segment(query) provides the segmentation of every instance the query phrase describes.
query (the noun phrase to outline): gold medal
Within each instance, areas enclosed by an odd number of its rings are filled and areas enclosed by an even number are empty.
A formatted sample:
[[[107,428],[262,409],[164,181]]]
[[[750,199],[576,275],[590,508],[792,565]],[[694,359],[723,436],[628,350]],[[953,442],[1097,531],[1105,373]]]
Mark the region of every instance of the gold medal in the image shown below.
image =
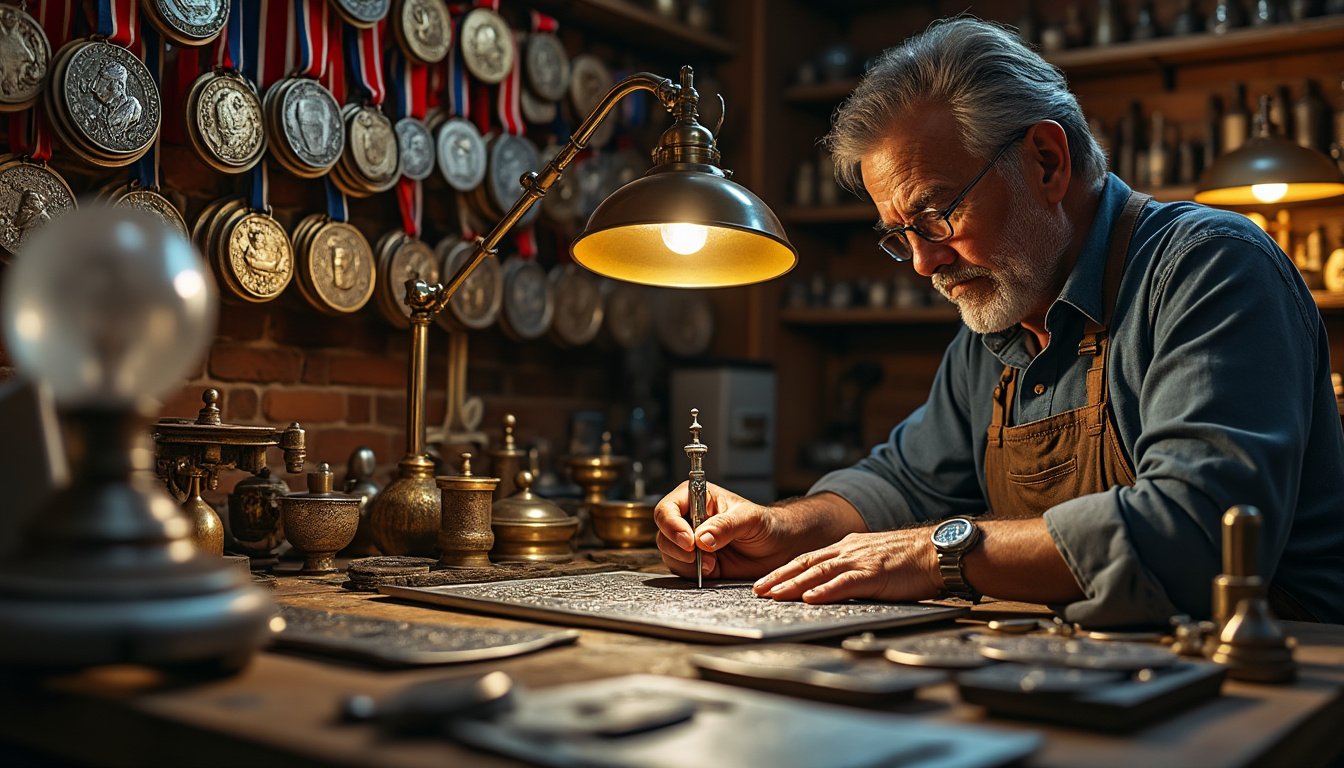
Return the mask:
[[[222,263],[231,281],[241,288],[240,298],[255,303],[270,301],[277,297],[289,283],[293,275],[294,263],[291,243],[283,228],[269,214],[251,210],[242,210],[233,215],[221,233],[221,246],[227,251],[227,260]]]
[[[401,230],[394,230],[381,237],[375,249],[378,261],[378,279],[375,289],[379,311],[393,326],[403,329],[409,328],[410,309],[404,302],[407,280],[418,279],[432,285],[440,281],[440,265],[433,250],[421,240],[411,237]]]
[[[357,228],[347,223],[333,221],[324,215],[309,215],[295,228],[294,239],[298,283],[302,296],[316,309],[328,315],[349,315],[363,308],[372,296],[376,279],[376,265],[372,250],[367,240]]]

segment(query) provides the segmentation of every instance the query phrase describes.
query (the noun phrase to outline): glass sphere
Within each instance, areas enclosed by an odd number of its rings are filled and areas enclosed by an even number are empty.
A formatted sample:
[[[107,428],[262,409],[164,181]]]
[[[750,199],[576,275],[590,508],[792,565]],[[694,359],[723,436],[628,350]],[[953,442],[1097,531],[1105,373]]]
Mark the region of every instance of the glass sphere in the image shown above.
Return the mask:
[[[146,398],[156,398],[181,386],[213,338],[218,302],[213,281],[192,243],[148,213],[121,208],[91,207],[66,214],[56,226],[45,227],[28,239],[10,267],[0,299],[0,318],[11,357],[29,376],[48,382],[60,406],[95,405],[146,409]]]

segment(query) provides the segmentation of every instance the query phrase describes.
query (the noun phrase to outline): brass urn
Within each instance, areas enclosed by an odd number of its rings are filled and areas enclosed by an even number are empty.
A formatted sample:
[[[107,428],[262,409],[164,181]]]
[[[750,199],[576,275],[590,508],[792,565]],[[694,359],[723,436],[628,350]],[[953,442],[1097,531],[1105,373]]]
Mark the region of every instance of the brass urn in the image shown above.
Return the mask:
[[[308,492],[289,494],[279,499],[283,527],[290,543],[304,558],[301,574],[321,574],[335,572],[335,554],[351,542],[357,531],[361,498],[333,491],[334,476],[328,464],[323,461],[316,472],[308,474]]]

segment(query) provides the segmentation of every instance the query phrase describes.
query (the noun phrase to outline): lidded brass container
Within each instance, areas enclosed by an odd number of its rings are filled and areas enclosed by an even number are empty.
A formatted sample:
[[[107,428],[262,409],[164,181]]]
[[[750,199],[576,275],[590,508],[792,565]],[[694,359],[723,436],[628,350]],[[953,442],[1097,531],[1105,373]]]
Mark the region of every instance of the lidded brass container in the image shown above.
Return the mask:
[[[654,502],[638,501],[604,501],[591,509],[593,531],[596,536],[611,547],[620,548],[647,547],[653,545],[657,532],[657,527],[654,521]]]
[[[491,523],[495,543],[490,554],[491,559],[498,562],[569,562],[574,556],[573,540],[579,526],[579,519],[569,515],[557,505],[531,492],[534,476],[532,472],[524,470],[517,473],[515,481],[519,491],[512,495],[494,502]]]
[[[514,414],[506,414],[504,418],[503,433],[503,443],[500,448],[489,450],[491,461],[491,471],[501,479],[494,492],[494,497],[496,501],[513,496],[518,487],[515,483],[516,476],[523,467],[523,462],[528,453],[516,445],[514,431],[516,420]]]
[[[308,474],[308,492],[289,494],[279,499],[283,527],[290,544],[305,557],[301,574],[319,574],[335,572],[335,554],[352,542],[358,528],[361,497],[333,491],[334,476],[328,464],[323,461],[316,472]]]
[[[259,472],[238,482],[227,498],[230,531],[239,550],[250,556],[266,558],[271,556],[284,539],[284,534],[278,500],[290,492],[289,486],[282,480],[271,475],[268,467],[263,467]]]
[[[611,432],[603,432],[602,443],[598,454],[591,456],[572,456],[567,461],[573,480],[583,489],[583,504],[591,508],[599,504],[604,500],[606,492],[620,480],[624,468],[628,461],[627,457],[612,455]]]
[[[441,524],[437,539],[441,565],[451,567],[491,567],[489,554],[494,542],[494,535],[491,529],[492,493],[499,482],[498,478],[473,475],[471,469],[471,453],[462,453],[462,468],[458,475],[437,476],[434,481],[441,492]]]

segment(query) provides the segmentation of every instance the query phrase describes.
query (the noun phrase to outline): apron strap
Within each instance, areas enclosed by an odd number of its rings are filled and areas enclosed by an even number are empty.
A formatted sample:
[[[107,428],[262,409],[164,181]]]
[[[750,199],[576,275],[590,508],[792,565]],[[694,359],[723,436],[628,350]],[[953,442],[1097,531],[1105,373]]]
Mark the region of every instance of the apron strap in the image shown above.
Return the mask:
[[[1100,432],[1105,411],[1101,406],[1108,401],[1106,371],[1109,343],[1108,327],[1112,322],[1125,265],[1125,260],[1141,211],[1152,197],[1138,192],[1131,192],[1117,221],[1110,242],[1103,285],[1104,308],[1099,322],[1089,319],[1085,323],[1084,335],[1078,346],[1078,355],[1094,357],[1086,379],[1088,405],[1094,406],[1093,424],[1089,424],[1089,433],[1096,434]]]
[[[1002,447],[1003,443],[1003,434],[1007,419],[1008,406],[1014,393],[1015,387],[1015,370],[1010,366],[1005,366],[994,389],[991,421],[988,431],[988,437],[991,444]]]

